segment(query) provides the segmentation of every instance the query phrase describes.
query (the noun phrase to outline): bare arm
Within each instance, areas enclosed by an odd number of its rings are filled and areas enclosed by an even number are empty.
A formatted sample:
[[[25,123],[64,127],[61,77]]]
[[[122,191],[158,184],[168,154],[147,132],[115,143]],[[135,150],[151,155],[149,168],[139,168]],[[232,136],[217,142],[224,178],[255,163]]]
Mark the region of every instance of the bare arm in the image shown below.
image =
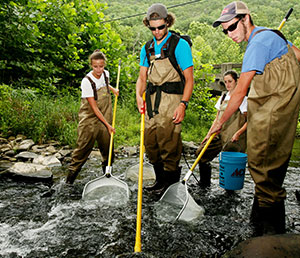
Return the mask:
[[[255,71],[251,71],[249,72],[241,73],[241,75],[238,81],[238,84],[235,89],[228,103],[228,105],[219,121],[218,121],[214,127],[211,131],[211,134],[215,132],[220,133],[222,126],[231,116],[234,112],[238,109],[247,93],[248,88],[256,72]]]
[[[140,71],[138,79],[136,83],[136,99],[139,112],[142,113],[143,111],[144,106],[142,97],[144,92],[145,92],[147,83],[147,76],[148,68],[146,67],[140,66]]]
[[[192,94],[194,84],[193,71],[193,66],[191,66],[183,71],[183,74],[185,78],[185,85],[182,100],[186,101],[190,101],[189,100]],[[176,109],[173,117],[174,121],[172,121],[176,124],[182,122],[184,118],[185,114],[185,105],[182,103],[180,103],[178,107]]]
[[[110,134],[113,133],[115,133],[115,129],[108,123],[103,115],[99,109],[97,105],[97,103],[94,98],[95,97],[88,97],[87,99],[89,103],[95,114],[99,119],[107,128]]]
[[[119,90],[111,86],[109,86],[110,91],[116,96],[119,96]]]
[[[244,133],[246,131],[247,127],[247,122],[245,122],[243,126],[233,135],[231,140],[232,142],[240,140],[239,139],[240,135]],[[246,112],[244,114],[247,118],[247,112]]]
[[[218,120],[219,114],[220,111],[218,110],[217,114],[208,132],[207,133],[207,134],[203,140],[202,140],[201,144],[203,144],[208,140],[212,133],[211,132],[212,130],[215,126]]]
[[[300,62],[300,49],[299,49],[295,46],[293,44],[292,48],[295,54],[298,61]]]

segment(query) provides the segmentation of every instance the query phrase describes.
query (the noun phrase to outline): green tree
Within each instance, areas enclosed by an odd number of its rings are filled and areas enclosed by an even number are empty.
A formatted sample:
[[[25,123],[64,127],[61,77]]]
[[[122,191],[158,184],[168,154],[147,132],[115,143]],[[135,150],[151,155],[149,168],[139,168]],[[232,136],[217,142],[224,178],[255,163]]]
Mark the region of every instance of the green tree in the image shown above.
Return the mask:
[[[119,36],[115,31],[110,24],[101,23],[105,16],[102,11],[106,8],[106,4],[90,0],[80,1],[82,0],[64,1],[50,0],[46,1],[40,0],[29,0],[21,4],[17,1],[4,2],[0,4],[0,24],[1,28],[0,35],[0,42],[1,60],[0,64],[1,72],[0,77],[1,81],[7,84],[11,84],[17,87],[26,87],[35,89],[44,93],[57,93],[57,89],[61,91],[65,90],[68,91],[74,88],[78,88],[80,81],[84,74],[89,69],[87,61],[87,58],[95,48],[100,48],[107,56],[109,61],[108,68],[112,67],[112,78],[115,78],[117,64],[120,57],[124,55],[125,48]]]

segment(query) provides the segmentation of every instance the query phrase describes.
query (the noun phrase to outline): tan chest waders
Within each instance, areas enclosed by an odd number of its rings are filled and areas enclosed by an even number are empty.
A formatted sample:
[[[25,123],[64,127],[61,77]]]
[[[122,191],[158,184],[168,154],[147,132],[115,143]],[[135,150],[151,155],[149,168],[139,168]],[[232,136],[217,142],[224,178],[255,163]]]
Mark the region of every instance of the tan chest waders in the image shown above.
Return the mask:
[[[239,108],[224,124],[222,128],[221,135],[222,144],[223,148],[227,146],[225,145],[230,143],[233,136],[246,122],[247,119],[246,119],[245,115],[240,112]],[[238,147],[238,152],[245,152],[246,148],[246,132],[244,132],[244,133],[240,135],[239,139],[236,143]],[[225,100],[221,103],[219,115],[218,119],[222,116],[228,104],[228,100]]]
[[[255,190],[255,194],[258,199],[260,206],[268,206],[285,199],[286,195],[285,189],[282,187],[293,145],[297,124],[299,111],[300,97],[300,67],[292,49],[288,46],[288,53],[266,65],[263,75],[255,75],[251,85],[248,100],[248,117],[247,140],[248,166],[256,185]]]
[[[180,161],[182,148],[181,133],[181,124],[174,125],[173,121],[173,117],[175,110],[179,105],[183,94],[169,94],[163,91],[160,91],[160,101],[156,112],[150,120],[149,115],[149,110],[147,105],[147,110],[145,122],[145,145],[147,154],[151,163],[154,164],[158,162],[163,162],[165,171],[173,171],[177,169]],[[152,60],[149,69],[149,82],[157,87],[162,87],[165,83],[174,82],[181,82],[180,77],[170,62],[168,58],[160,60]],[[152,110],[155,110],[156,97],[158,93],[157,91],[150,95]]]
[[[69,173],[67,181],[74,181],[79,172],[81,168],[87,160],[93,148],[96,140],[103,159],[102,163],[104,167],[107,162],[108,158],[110,140],[110,136],[108,131],[106,127],[99,119],[95,114],[91,107],[86,98],[82,98],[79,113],[79,123],[77,131],[78,131],[77,146],[72,155],[72,161],[69,167]],[[112,111],[111,96],[108,92],[106,87],[102,87],[97,90],[97,98],[96,102],[99,109],[105,118],[107,122],[111,124],[112,120]]]

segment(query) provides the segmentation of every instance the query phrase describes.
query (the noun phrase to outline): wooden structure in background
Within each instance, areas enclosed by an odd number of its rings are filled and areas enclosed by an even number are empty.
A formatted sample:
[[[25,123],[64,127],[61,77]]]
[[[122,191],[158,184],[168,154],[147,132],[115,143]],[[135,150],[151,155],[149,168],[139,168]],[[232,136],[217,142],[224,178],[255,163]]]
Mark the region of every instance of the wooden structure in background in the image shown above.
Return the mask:
[[[223,75],[226,71],[230,70],[234,70],[238,72],[238,74],[242,66],[242,64],[238,63],[225,63],[221,64],[217,64],[213,65],[214,69],[219,69],[221,70],[220,73],[216,74],[215,81],[208,86],[211,88],[211,92],[214,96],[219,95],[221,95],[222,91],[226,91],[226,88],[223,79]]]

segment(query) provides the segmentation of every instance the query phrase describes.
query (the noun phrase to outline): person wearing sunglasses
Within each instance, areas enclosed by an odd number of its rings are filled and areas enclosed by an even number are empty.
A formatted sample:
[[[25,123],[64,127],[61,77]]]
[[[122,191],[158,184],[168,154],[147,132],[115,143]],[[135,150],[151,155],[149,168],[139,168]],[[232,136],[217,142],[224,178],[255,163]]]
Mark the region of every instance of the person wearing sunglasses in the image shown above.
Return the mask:
[[[175,23],[175,17],[172,13],[168,13],[167,8],[162,4],[153,4],[148,10],[143,22],[147,29],[151,32],[153,39],[145,44],[142,48],[140,54],[140,70],[138,79],[136,85],[136,98],[139,111],[142,112],[146,107],[145,132],[145,149],[150,162],[154,168],[156,179],[154,184],[145,188],[156,194],[160,195],[172,184],[180,181],[181,168],[179,165],[182,151],[181,128],[181,123],[184,118],[186,109],[193,90],[193,63],[190,45],[182,38],[168,30]],[[146,105],[144,108],[143,95],[146,91]],[[175,58],[177,65],[172,65]]]
[[[231,3],[224,8],[219,18],[213,24],[213,28],[221,25],[225,34],[238,44],[244,41],[248,42],[243,60],[242,69],[238,83],[225,111],[212,130],[211,134],[215,132],[220,133],[224,124],[238,108],[246,95],[249,87],[247,122],[248,120],[247,137],[248,168],[255,184],[255,192],[250,221],[253,227],[253,235],[257,236],[265,234],[280,234],[285,233],[285,208],[284,203],[286,196],[286,192],[282,185],[286,174],[295,136],[298,119],[300,99],[300,50],[287,40],[280,31],[254,26],[248,7],[241,0]]]

